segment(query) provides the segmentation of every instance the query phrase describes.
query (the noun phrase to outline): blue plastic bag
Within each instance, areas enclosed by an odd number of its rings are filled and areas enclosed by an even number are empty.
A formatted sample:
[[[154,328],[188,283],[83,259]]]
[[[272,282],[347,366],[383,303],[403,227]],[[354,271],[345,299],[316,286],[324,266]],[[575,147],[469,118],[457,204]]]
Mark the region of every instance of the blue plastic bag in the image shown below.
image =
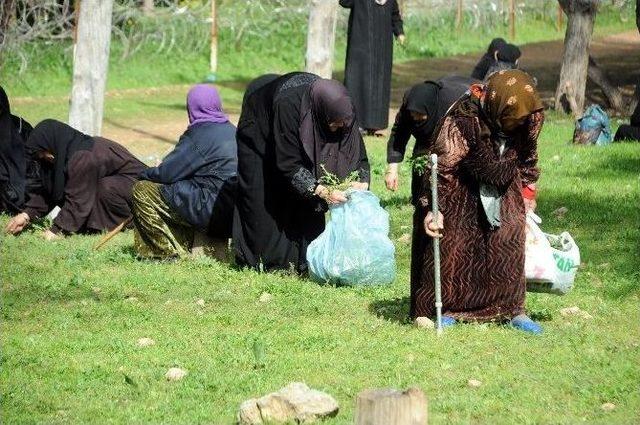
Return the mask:
[[[306,255],[311,278],[317,281],[343,285],[370,285],[391,283],[395,278],[396,269],[395,262],[395,248],[388,236],[389,230],[389,215],[380,205],[378,198],[371,191],[352,191],[348,193],[349,202],[331,207],[329,220],[323,233],[308,246]]]
[[[574,143],[585,144],[594,144],[601,146],[610,144],[612,140],[609,116],[599,105],[590,105],[587,109],[582,117],[576,121],[576,125],[574,133]]]

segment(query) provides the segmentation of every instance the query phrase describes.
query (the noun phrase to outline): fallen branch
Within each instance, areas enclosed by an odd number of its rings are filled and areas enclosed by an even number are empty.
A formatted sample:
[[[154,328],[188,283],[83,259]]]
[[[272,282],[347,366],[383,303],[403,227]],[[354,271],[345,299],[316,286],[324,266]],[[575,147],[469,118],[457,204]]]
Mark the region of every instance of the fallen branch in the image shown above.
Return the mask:
[[[94,251],[97,251],[113,238],[116,235],[121,232],[123,228],[130,224],[134,218],[131,216],[124,221],[109,232],[93,247]]]

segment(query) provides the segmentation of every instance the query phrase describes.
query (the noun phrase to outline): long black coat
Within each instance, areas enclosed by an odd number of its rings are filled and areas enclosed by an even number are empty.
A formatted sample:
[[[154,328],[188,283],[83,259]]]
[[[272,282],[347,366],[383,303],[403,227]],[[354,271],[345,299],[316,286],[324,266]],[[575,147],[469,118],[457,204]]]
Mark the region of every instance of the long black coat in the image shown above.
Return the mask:
[[[388,120],[393,49],[393,35],[398,36],[403,34],[403,24],[396,0],[389,0],[383,5],[379,5],[373,0],[339,0],[340,5],[351,10],[349,20],[347,52],[345,70],[345,84],[355,105],[357,118],[361,127],[367,129],[385,129],[388,125]]]
[[[324,231],[326,203],[313,194],[317,181],[313,171],[315,167],[300,143],[300,123],[306,111],[302,111],[302,99],[319,76],[306,73],[290,73],[278,78],[262,77],[250,84],[251,90],[245,96],[237,133],[238,151],[238,185],[233,223],[233,243],[237,264],[263,270],[291,269],[303,274],[307,269],[306,254],[307,246]],[[361,156],[352,171],[360,171],[361,181],[369,181],[369,164],[361,137]]]

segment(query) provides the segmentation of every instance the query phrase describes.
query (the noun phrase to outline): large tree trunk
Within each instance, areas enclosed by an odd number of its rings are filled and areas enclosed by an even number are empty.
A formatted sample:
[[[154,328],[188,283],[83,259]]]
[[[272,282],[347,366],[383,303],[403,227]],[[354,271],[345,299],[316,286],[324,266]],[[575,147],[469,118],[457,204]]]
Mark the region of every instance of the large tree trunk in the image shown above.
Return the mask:
[[[622,91],[610,81],[606,73],[597,64],[593,58],[589,55],[588,77],[596,84],[600,87],[607,98],[612,109],[613,109],[619,112],[626,112],[625,101]]]
[[[74,53],[73,82],[71,96],[69,118],[69,124],[75,128],[92,136],[101,135],[105,90],[109,59],[110,40],[113,0],[81,0],[77,32],[77,41]]]
[[[310,0],[310,9],[308,27],[306,61],[305,70],[318,75],[324,78],[331,78],[332,74],[333,66],[334,49],[338,2],[334,0]]]
[[[559,4],[567,15],[568,19],[564,43],[564,50],[559,81],[555,97],[555,109],[570,112],[577,116],[581,115],[584,107],[585,93],[588,67],[589,47],[599,0],[559,0]]]
[[[427,401],[423,392],[416,388],[410,388],[405,391],[400,391],[393,389],[369,389],[362,392],[357,396],[356,408],[354,421],[356,425],[426,425],[428,421],[427,418]]]

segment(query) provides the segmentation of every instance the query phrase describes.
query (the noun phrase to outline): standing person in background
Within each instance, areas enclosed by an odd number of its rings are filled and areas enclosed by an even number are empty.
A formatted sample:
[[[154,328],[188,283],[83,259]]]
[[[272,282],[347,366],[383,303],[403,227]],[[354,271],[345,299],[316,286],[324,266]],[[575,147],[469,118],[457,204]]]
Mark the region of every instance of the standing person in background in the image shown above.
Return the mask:
[[[139,257],[144,258],[166,259],[184,256],[190,252],[197,230],[217,240],[213,247],[225,251],[230,236],[237,179],[237,156],[236,129],[223,111],[221,99],[216,88],[205,84],[199,84],[191,88],[187,96],[187,109],[189,125],[174,148],[157,167],[149,168],[142,173],[140,181],[133,186],[133,212],[135,228],[134,247]]]
[[[23,119],[11,114],[9,100],[4,90],[0,85],[0,212],[18,213],[23,208],[26,196],[27,176],[27,157],[25,151],[24,144],[32,130],[31,125]]]
[[[397,0],[339,0],[340,5],[351,10],[349,20],[346,62],[345,69],[345,84],[353,100],[356,110],[356,117],[361,128],[369,135],[379,135],[377,131],[387,128],[388,122],[390,95],[390,88],[393,53],[393,35],[397,37],[399,43],[404,45],[405,39],[403,24],[398,5]]]
[[[16,234],[22,231],[33,219],[42,217],[56,206],[60,206],[60,211],[53,221],[52,226],[43,232],[45,239],[50,240],[72,233],[87,233],[111,230],[131,216],[130,206],[132,187],[146,166],[136,158],[123,146],[113,141],[99,137],[92,137],[78,131],[66,124],[51,118],[39,123],[32,132],[26,144],[27,153],[40,162],[41,191],[34,193],[30,192],[23,211],[12,218],[6,226],[7,233]]]

